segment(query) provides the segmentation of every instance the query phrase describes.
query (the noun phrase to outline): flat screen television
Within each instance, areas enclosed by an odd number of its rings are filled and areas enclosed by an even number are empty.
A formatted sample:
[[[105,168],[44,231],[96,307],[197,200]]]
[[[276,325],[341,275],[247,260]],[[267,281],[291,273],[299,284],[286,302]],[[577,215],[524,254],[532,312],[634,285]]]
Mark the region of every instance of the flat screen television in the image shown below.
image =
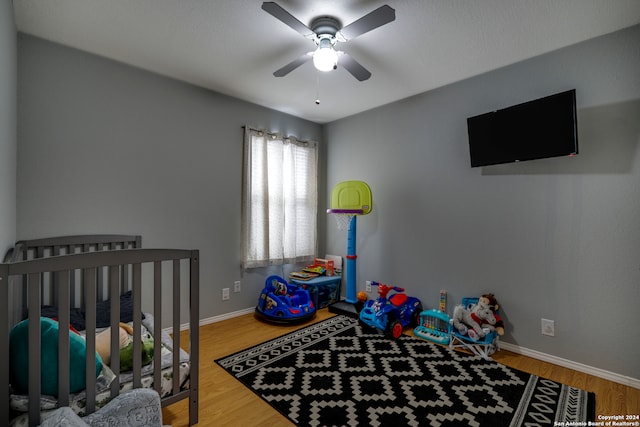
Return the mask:
[[[467,118],[471,167],[475,167],[563,156],[572,156],[578,154],[576,99],[576,93],[574,89],[506,108]]]

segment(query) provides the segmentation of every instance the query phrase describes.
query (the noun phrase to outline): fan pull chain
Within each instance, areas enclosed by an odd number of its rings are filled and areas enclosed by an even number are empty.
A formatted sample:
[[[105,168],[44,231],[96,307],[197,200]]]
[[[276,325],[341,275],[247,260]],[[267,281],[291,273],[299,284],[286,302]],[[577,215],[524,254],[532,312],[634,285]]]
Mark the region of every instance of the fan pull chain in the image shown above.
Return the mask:
[[[316,96],[315,103],[316,105],[320,105],[319,90],[319,73],[320,72],[316,71]]]

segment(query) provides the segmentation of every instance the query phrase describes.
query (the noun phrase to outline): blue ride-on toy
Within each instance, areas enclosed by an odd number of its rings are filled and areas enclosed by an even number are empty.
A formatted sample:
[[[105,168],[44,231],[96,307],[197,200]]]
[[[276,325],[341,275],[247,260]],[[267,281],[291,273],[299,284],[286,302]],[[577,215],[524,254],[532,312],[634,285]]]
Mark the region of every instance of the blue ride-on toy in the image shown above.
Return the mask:
[[[366,326],[379,329],[384,332],[386,336],[393,339],[397,339],[402,335],[404,327],[409,326],[415,327],[419,324],[420,314],[423,310],[421,302],[418,298],[407,296],[404,292],[404,288],[393,286],[388,286],[384,284],[376,282],[371,282],[372,286],[377,286],[379,297],[374,300],[367,300],[359,314],[360,323]],[[392,290],[396,292],[389,297],[386,296]]]
[[[316,309],[308,291],[293,284],[289,284],[286,280],[277,275],[273,275],[266,278],[265,285],[260,295],[255,310],[257,316],[262,319],[270,322],[281,323],[293,323],[305,321],[315,317]]]

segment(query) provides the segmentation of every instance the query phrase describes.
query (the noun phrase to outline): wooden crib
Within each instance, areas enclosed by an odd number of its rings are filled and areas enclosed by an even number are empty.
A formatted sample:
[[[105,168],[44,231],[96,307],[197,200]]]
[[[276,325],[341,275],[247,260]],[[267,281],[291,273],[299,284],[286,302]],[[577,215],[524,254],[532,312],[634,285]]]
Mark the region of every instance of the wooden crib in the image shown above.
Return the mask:
[[[0,319],[0,348],[9,349],[10,332],[15,325],[28,318],[28,393],[20,393],[12,386],[9,362],[0,364],[0,424],[15,422],[16,415],[28,420],[28,426],[40,424],[41,412],[61,406],[78,406],[80,415],[89,414],[124,390],[131,388],[152,387],[160,394],[163,407],[184,399],[189,399],[189,421],[191,425],[198,422],[199,312],[199,250],[165,249],[141,249],[141,236],[113,235],[85,235],[20,241],[8,253],[0,267],[0,304],[5,306]],[[85,322],[86,352],[86,387],[82,393],[71,393],[69,389],[70,365],[69,334],[58,333],[58,397],[44,396],[41,392],[41,315],[53,309],[56,313],[59,331],[67,331],[72,324],[72,316],[81,313]],[[100,391],[101,376],[96,377],[96,333],[101,330],[100,323],[105,316],[107,324],[102,326],[110,326],[110,362],[106,389]],[[118,333],[120,322],[127,320],[133,329],[133,367],[130,372],[120,372],[120,345]],[[142,335],[145,330],[153,336],[153,362],[142,367]],[[179,330],[189,328],[188,343],[181,343]],[[170,320],[171,326],[163,331],[163,315]],[[27,407],[21,415],[19,406],[21,397]],[[163,303],[172,307],[163,314]],[[188,301],[181,301],[186,293]],[[124,319],[125,312],[131,319]]]

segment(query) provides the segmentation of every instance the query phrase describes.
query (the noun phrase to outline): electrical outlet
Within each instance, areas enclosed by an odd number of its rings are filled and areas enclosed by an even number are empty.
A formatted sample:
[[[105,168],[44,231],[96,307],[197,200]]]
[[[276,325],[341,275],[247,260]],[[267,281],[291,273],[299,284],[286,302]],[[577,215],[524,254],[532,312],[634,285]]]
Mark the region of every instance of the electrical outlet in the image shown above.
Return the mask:
[[[365,284],[365,291],[369,293],[370,291],[371,293],[372,289],[371,281],[366,281]]]
[[[237,293],[241,292],[241,282],[239,281],[234,281],[234,293]]]
[[[555,331],[554,320],[551,320],[542,318],[541,321],[541,331],[542,335],[553,336],[555,335]]]
[[[223,288],[222,291],[222,299],[223,301],[231,299],[230,298],[230,288]]]

